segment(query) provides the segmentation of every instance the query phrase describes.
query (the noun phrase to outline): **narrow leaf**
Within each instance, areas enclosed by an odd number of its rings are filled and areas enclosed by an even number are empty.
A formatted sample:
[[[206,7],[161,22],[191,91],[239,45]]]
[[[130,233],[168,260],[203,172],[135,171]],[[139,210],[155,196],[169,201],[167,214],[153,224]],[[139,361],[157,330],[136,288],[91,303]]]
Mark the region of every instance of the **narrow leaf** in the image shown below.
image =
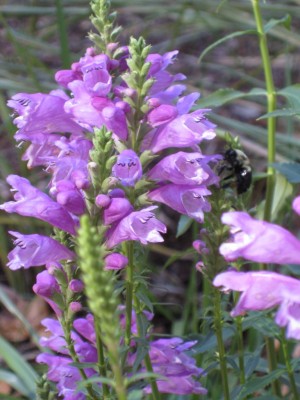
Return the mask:
[[[262,377],[255,378],[250,380],[245,384],[244,384],[243,388],[240,393],[237,397],[236,400],[240,400],[245,399],[245,397],[257,391],[261,390],[271,383],[284,373],[284,369],[278,369],[276,370],[271,372],[267,375]]]
[[[286,29],[290,30],[291,22],[291,16],[288,14],[286,15],[280,19],[273,19],[273,18],[265,25],[264,29],[264,33],[265,33],[269,32],[272,28],[278,25],[283,25]]]
[[[4,370],[0,370],[0,381],[2,381],[6,383],[22,394],[28,397],[31,393],[19,377],[15,374],[9,371]]]
[[[200,63],[206,54],[207,54],[216,47],[225,42],[233,38],[240,36],[251,34],[257,34],[257,31],[253,29],[248,29],[250,30],[241,31],[237,31],[225,36],[222,38],[218,40],[206,48],[201,54],[198,61]]]
[[[35,399],[35,386],[38,376],[31,366],[27,363],[21,355],[4,339],[0,336],[0,355],[4,360],[10,369],[15,372],[17,376],[21,379],[28,390],[31,394],[31,399]]]
[[[185,215],[181,215],[179,220],[177,228],[176,237],[177,238],[181,236],[189,229],[193,222],[193,220],[192,219]]]
[[[300,183],[300,164],[298,163],[273,163],[272,166],[283,175],[284,175],[287,180],[291,183]]]

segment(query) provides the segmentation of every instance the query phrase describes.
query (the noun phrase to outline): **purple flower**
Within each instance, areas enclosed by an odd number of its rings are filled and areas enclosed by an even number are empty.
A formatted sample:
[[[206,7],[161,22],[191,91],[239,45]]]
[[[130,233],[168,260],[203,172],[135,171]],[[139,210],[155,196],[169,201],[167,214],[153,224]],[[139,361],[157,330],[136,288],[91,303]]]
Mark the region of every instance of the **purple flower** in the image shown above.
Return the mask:
[[[78,135],[82,135],[82,128],[64,111],[64,105],[68,97],[63,91],[57,90],[47,94],[38,93],[34,94],[20,93],[12,97],[12,99],[8,101],[8,106],[14,109],[19,116],[13,120],[19,129],[17,136],[17,140],[22,139],[22,135],[31,136],[37,133],[51,133],[68,132]]]
[[[184,75],[179,73],[173,76],[168,72],[167,73],[166,69],[176,58],[178,51],[176,50],[163,54],[165,55],[156,54],[158,53],[149,54],[146,61],[151,63],[150,69],[148,73],[148,77],[152,77],[156,79],[150,90],[150,94],[152,95],[163,91],[170,86],[173,82],[186,79]]]
[[[212,209],[209,203],[204,197],[212,193],[207,188],[203,187],[187,185],[167,184],[151,191],[148,196],[151,200],[159,202],[167,205],[179,213],[187,215],[192,218],[199,222],[203,222],[204,216],[204,212],[208,212]]]
[[[230,231],[232,235],[230,242],[224,243],[220,246],[220,253],[224,256],[227,261],[235,260],[240,257],[257,262],[282,264],[286,263],[295,264],[299,264],[300,260],[300,241],[288,231],[280,226],[267,222],[253,219],[251,216],[244,212],[230,212],[222,214],[222,223],[230,225]]]
[[[75,319],[73,323],[74,327],[79,334],[84,338],[88,340],[91,344],[96,344],[96,336],[94,324],[94,318],[92,314],[88,314],[83,318],[79,318]]]
[[[194,359],[183,352],[195,345],[196,341],[183,343],[182,339],[178,338],[172,338],[170,339],[160,339],[150,343],[150,349],[149,353],[154,373],[164,376],[165,380],[157,380],[157,385],[160,392],[165,393],[171,393],[180,395],[197,394],[206,394],[207,392],[196,379],[204,373],[203,369],[197,367]],[[147,393],[151,393],[151,386],[149,385],[143,390]]]
[[[300,280],[269,271],[240,272],[234,271],[229,271],[220,274],[215,277],[213,284],[218,287],[222,286],[224,290],[235,290],[242,293],[237,304],[230,314],[234,317],[240,315],[250,310],[265,310],[280,305],[275,318],[275,322],[282,327],[287,326],[287,338],[300,339]]]
[[[55,187],[52,188],[52,194],[54,194],[55,192],[57,204],[58,203],[65,207],[67,211],[76,215],[82,215],[85,211],[86,207],[82,192],[77,189],[76,185],[72,182],[68,180],[61,180],[56,183]]]
[[[76,233],[75,228],[75,223],[72,217],[64,207],[54,201],[47,195],[31,185],[27,179],[14,175],[8,175],[7,182],[14,188],[12,189],[16,192],[14,196],[15,201],[11,201],[0,205],[0,209],[2,209],[9,213],[17,212],[20,215],[32,217],[40,219],[73,235]]]
[[[139,241],[143,244],[147,244],[149,242],[154,243],[163,241],[163,239],[159,232],[166,233],[166,227],[163,223],[156,219],[154,215],[151,211],[158,207],[152,206],[145,209],[138,211],[132,212],[126,216],[115,226],[111,228],[108,232],[108,238],[106,243],[109,249],[124,241],[133,240]]]
[[[145,137],[142,144],[142,150],[150,149],[154,154],[164,149],[172,147],[182,148],[183,147],[192,147],[205,139],[210,140],[216,136],[214,131],[215,125],[210,122],[206,119],[205,114],[210,110],[202,110],[200,109],[188,114],[190,108],[199,95],[197,93],[193,93],[179,100],[176,107],[177,107],[178,116],[171,120],[170,117],[169,109],[165,108],[164,109],[167,114],[165,117],[160,115],[160,120],[166,119],[170,121],[149,132]],[[156,126],[157,124],[157,119],[154,119]]]
[[[294,211],[299,215],[300,215],[300,196],[296,197],[293,201],[292,206]]]
[[[26,141],[30,141],[31,143],[26,150],[21,159],[28,162],[26,167],[31,168],[37,166],[43,166],[48,165],[49,160],[54,159],[57,155],[57,148],[55,144],[57,140],[57,135],[49,134],[38,134],[33,137],[27,137],[22,140]]]
[[[128,131],[125,112],[111,101],[109,98],[91,95],[88,89],[85,85],[83,81],[73,81],[68,85],[74,96],[73,98],[65,103],[65,108],[66,112],[72,114],[73,116],[83,128],[91,131],[95,127],[101,128],[104,125],[116,135],[120,140],[126,140],[128,135]]]
[[[134,186],[136,181],[140,179],[142,175],[142,167],[138,156],[134,151],[129,149],[130,150],[125,150],[120,153],[115,164],[112,169],[112,175],[119,179],[122,185],[127,186]]]
[[[78,279],[72,279],[69,283],[69,289],[75,293],[79,293],[83,291],[84,287],[84,285],[82,281]]]
[[[47,318],[41,322],[51,334],[46,337],[42,337],[40,342],[42,346],[49,348],[53,351],[57,352],[59,354],[53,354],[45,353],[38,355],[37,360],[38,363],[43,363],[48,365],[48,371],[47,375],[48,379],[56,383],[60,395],[63,399],[76,400],[82,400],[86,399],[85,394],[77,390],[77,385],[82,379],[78,369],[70,365],[73,361],[69,355],[69,352],[66,346],[66,342],[64,338],[64,333],[59,321],[54,320]],[[93,344],[83,341],[77,333],[72,330],[71,335],[74,345],[75,351],[81,363],[97,362],[97,352],[95,347]],[[93,368],[84,368],[85,373],[89,378],[97,373]],[[79,321],[78,325],[81,325],[80,320]]]
[[[83,138],[79,138],[71,141],[64,137],[63,137],[56,141],[56,157],[48,160],[48,170],[51,170],[52,174],[51,186],[55,186],[57,182],[64,180],[68,180],[74,183],[78,189],[83,189],[88,187],[89,183],[89,175],[87,166],[89,159],[89,153],[92,147],[92,142]]]
[[[104,221],[105,225],[109,225],[120,220],[120,219],[125,217],[127,215],[133,210],[133,207],[127,198],[113,197],[110,202],[108,206],[104,211]]]
[[[12,236],[17,237],[14,241],[15,248],[8,254],[9,263],[7,265],[10,269],[15,270],[22,268],[26,269],[35,266],[40,266],[44,265],[49,266],[60,266],[60,261],[65,259],[72,260],[75,258],[75,254],[69,249],[50,237],[39,235],[40,234],[23,235],[17,232],[9,231]]]
[[[33,290],[36,294],[44,299],[52,308],[56,314],[59,318],[62,314],[62,313],[60,308],[52,298],[55,294],[57,296],[61,294],[60,288],[54,276],[49,273],[48,270],[46,270],[36,275],[36,282],[33,286]]]
[[[200,153],[191,153],[179,152],[165,157],[152,168],[148,174],[150,179],[160,181],[169,181],[176,184],[183,185],[208,185],[217,183],[220,180],[207,164],[212,160],[218,158],[218,156],[205,156]]]
[[[112,253],[105,257],[105,269],[110,270],[119,270],[123,269],[127,266],[128,262],[128,258],[123,255],[119,253]]]

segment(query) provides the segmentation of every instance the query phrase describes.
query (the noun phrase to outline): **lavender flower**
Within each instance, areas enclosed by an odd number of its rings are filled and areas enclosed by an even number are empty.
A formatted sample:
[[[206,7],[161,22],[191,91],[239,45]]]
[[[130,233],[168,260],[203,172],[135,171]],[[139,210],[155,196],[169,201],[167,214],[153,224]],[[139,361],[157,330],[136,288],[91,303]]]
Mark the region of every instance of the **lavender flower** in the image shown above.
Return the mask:
[[[105,257],[105,269],[110,270],[120,270],[126,267],[128,263],[128,258],[123,255],[119,253],[112,253]]]
[[[36,275],[36,282],[33,286],[33,290],[36,294],[44,299],[52,308],[58,317],[62,316],[62,312],[60,308],[57,304],[60,297],[61,291],[56,279],[53,275],[50,274],[48,270],[46,270]],[[52,300],[55,295],[56,297],[56,301]]]
[[[180,148],[185,147],[192,147],[205,139],[210,140],[216,136],[214,131],[215,125],[210,122],[206,119],[205,114],[210,110],[198,110],[188,114],[190,108],[199,95],[197,94],[191,94],[179,100],[177,104],[177,114],[174,110],[173,113],[179,115],[172,119],[170,117],[170,109],[165,107],[160,113],[160,121],[168,120],[168,122],[161,125],[146,135],[142,144],[142,150],[149,149],[154,153],[156,153],[164,149],[172,147]],[[153,114],[150,113],[150,117],[149,124],[153,119],[155,122],[155,126],[157,126],[157,118],[153,118]],[[161,114],[166,113],[165,117]]]
[[[132,150],[123,150],[118,157],[115,165],[113,166],[112,171],[113,176],[119,179],[122,185],[127,186],[134,186],[135,182],[141,178],[142,174],[142,167],[139,158],[136,153]]]
[[[132,240],[139,241],[143,244],[147,244],[149,242],[162,242],[163,239],[160,233],[166,233],[166,227],[163,223],[156,219],[154,215],[151,211],[158,207],[152,206],[145,209],[139,210],[141,211],[132,212],[126,216],[115,226],[111,228],[108,232],[108,236],[106,244],[108,248],[112,248],[120,243],[124,241]]]
[[[279,306],[275,319],[275,322],[282,327],[287,326],[287,332],[286,334],[288,338],[300,339],[300,280],[269,271],[248,272],[227,271],[216,276],[213,282],[214,286],[218,287],[222,286],[224,290],[235,290],[242,293],[237,304],[230,314],[234,317],[240,315],[250,310],[264,310]]]
[[[60,260],[72,260],[75,258],[75,254],[70,250],[52,238],[36,234],[26,235],[12,231],[8,232],[17,239],[13,242],[16,247],[8,254],[9,263],[7,265],[10,269],[15,270],[22,268],[26,269],[35,266],[40,266],[45,265],[48,267],[53,266],[60,267]]]
[[[70,213],[62,206],[54,201],[44,193],[33,187],[27,179],[14,175],[9,175],[7,181],[13,188],[16,193],[14,196],[15,201],[8,202],[0,205],[0,209],[2,209],[9,213],[15,212],[21,215],[26,216],[34,217],[49,223],[50,224],[74,235],[75,233],[75,223]]]
[[[167,156],[159,162],[149,171],[148,176],[150,179],[160,181],[167,181],[181,185],[209,185],[218,183],[219,179],[209,166],[208,163],[219,158],[219,156],[206,156],[199,153],[195,153],[177,152],[177,153]]]
[[[46,94],[38,93],[34,94],[20,93],[12,97],[12,99],[8,101],[8,106],[14,109],[18,114],[20,115],[13,120],[19,129],[15,139],[19,140],[24,139],[23,135],[31,137],[35,134],[45,133],[68,132],[77,135],[82,134],[82,128],[64,111],[64,104],[69,97],[61,90],[57,90]]]
[[[168,184],[160,187],[151,191],[148,195],[149,199],[155,201],[160,202],[167,205],[178,212],[189,216],[199,222],[203,222],[204,216],[204,212],[208,212],[212,209],[205,197],[211,193],[206,187],[187,185]]]
[[[222,222],[229,225],[232,236],[231,241],[221,245],[220,249],[220,253],[224,256],[227,261],[233,261],[240,257],[257,262],[282,264],[286,263],[295,264],[299,264],[300,260],[300,241],[288,231],[277,225],[267,222],[253,219],[251,216],[244,212],[229,212],[222,215]]]
[[[200,376],[204,373],[203,369],[197,367],[194,359],[186,354],[184,352],[196,344],[196,341],[183,343],[182,339],[178,338],[173,338],[169,339],[161,339],[151,342],[149,354],[151,361],[154,373],[164,376],[165,380],[157,380],[157,384],[158,388],[161,393],[171,393],[180,395],[197,394],[206,394],[207,392],[195,378]],[[151,386],[149,385],[143,390],[147,393],[151,393]]]

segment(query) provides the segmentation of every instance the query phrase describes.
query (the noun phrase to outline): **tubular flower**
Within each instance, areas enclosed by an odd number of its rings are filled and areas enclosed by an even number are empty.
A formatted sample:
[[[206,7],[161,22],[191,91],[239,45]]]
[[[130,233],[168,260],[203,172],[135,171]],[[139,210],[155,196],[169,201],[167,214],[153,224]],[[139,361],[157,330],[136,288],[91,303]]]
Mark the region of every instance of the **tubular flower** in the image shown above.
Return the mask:
[[[113,166],[112,171],[113,176],[119,179],[122,185],[127,186],[134,186],[135,182],[141,178],[142,174],[142,167],[139,158],[136,153],[132,150],[124,150],[118,157],[115,165]]]
[[[60,260],[72,260],[75,258],[75,254],[70,250],[52,238],[37,234],[27,235],[22,235],[21,233],[10,231],[9,233],[16,238],[14,241],[15,248],[8,254],[9,263],[7,265],[10,269],[15,270],[22,268],[26,269],[35,266],[40,266],[44,265],[49,266],[60,266]]]
[[[229,212],[222,215],[222,223],[230,225],[231,241],[224,243],[220,246],[220,252],[227,261],[233,261],[240,257],[257,262],[282,264],[286,263],[295,264],[300,264],[300,241],[288,231],[280,226],[264,221],[254,219],[245,212]]]
[[[157,381],[158,390],[162,393],[171,393],[180,395],[197,394],[206,394],[207,392],[195,378],[199,377],[204,373],[203,369],[197,367],[194,359],[183,352],[188,350],[197,343],[194,341],[184,343],[181,338],[174,338],[169,339],[161,339],[151,342],[149,353],[154,373],[161,375],[166,379],[158,380]],[[143,390],[147,393],[151,393],[151,386],[149,385]]]
[[[62,312],[60,308],[53,299],[54,295],[59,296],[60,292],[61,293],[59,285],[56,280],[54,276],[49,273],[48,270],[46,270],[36,275],[36,282],[33,286],[33,290],[36,294],[44,299],[52,308],[58,317],[62,316]]]
[[[205,187],[198,186],[186,185],[167,184],[151,191],[148,196],[151,200],[159,202],[167,205],[181,214],[185,214],[199,222],[203,222],[204,216],[204,212],[209,212],[211,209],[210,203],[204,197],[212,193]]]
[[[150,179],[160,181],[167,181],[181,185],[208,185],[216,183],[220,180],[219,179],[209,166],[208,162],[212,161],[213,157],[203,155],[200,153],[195,153],[177,152],[177,153],[167,156],[159,162],[149,171],[148,176]],[[217,155],[213,158],[218,159]]]
[[[152,206],[145,209],[139,210],[141,211],[132,212],[126,216],[115,226],[111,228],[108,232],[107,245],[109,249],[124,241],[132,240],[139,241],[143,244],[160,242],[164,241],[160,233],[166,233],[166,227],[163,223],[156,219],[154,215],[151,211],[158,207]]]
[[[9,213],[15,212],[23,216],[28,216],[40,219],[71,234],[75,235],[75,223],[71,215],[63,206],[52,200],[49,196],[32,186],[27,179],[14,175],[9,175],[7,181],[13,188],[16,193],[14,196],[15,201],[11,201],[0,205],[0,209],[2,209]]]
[[[19,128],[16,138],[18,140],[23,139],[22,134],[30,137],[38,133],[55,133],[66,132],[78,135],[82,134],[82,127],[74,121],[64,110],[64,104],[68,97],[62,90],[51,91],[49,94],[38,93],[34,94],[20,93],[12,97],[12,99],[8,101],[8,106],[14,109],[19,115],[14,120],[15,125]]]
[[[287,326],[287,337],[300,340],[300,280],[269,271],[242,272],[232,271],[227,271],[216,276],[213,282],[213,286],[223,287],[223,290],[235,290],[242,293],[237,304],[230,314],[234,317],[240,315],[250,310],[264,310],[279,306],[275,319],[275,322],[282,327]]]

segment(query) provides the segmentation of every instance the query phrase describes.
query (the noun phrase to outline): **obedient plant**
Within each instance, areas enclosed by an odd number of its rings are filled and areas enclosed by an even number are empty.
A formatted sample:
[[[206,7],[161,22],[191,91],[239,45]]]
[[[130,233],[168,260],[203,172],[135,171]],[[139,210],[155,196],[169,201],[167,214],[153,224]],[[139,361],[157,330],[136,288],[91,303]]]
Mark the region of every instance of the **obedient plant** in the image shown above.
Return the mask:
[[[207,391],[200,385],[199,378],[204,372],[187,352],[198,342],[172,338],[154,340],[151,336],[149,305],[144,287],[143,273],[134,257],[138,244],[161,243],[167,228],[155,215],[156,202],[162,203],[201,222],[210,208],[208,186],[217,185],[219,180],[210,166],[220,156],[203,154],[199,147],[200,142],[215,138],[214,126],[206,117],[209,109],[192,111],[199,93],[184,95],[185,86],[178,83],[186,78],[183,74],[172,75],[167,68],[175,61],[178,51],[161,54],[151,53],[143,38],[130,40],[129,46],[120,46],[116,40],[118,29],[114,27],[107,2],[101,0],[92,3],[92,22],[100,32],[89,35],[96,46],[87,49],[85,55],[68,70],[57,71],[55,78],[61,88],[46,94],[17,93],[8,103],[17,115],[14,122],[18,129],[15,136],[16,141],[29,144],[22,158],[28,162],[28,167],[43,167],[49,175],[49,184],[45,191],[34,187],[27,179],[12,174],[6,179],[15,193],[14,199],[0,206],[6,212],[33,217],[46,222],[54,228],[54,235],[50,237],[10,232],[16,239],[14,248],[9,255],[9,268],[14,269],[46,266],[45,270],[38,274],[33,290],[47,301],[56,315],[56,319],[46,319],[42,322],[50,336],[41,339],[41,345],[51,350],[37,356],[37,362],[48,365],[47,378],[55,384],[57,395],[66,400],[109,398],[115,394],[119,399],[125,399],[139,380],[139,375],[148,381],[138,384],[143,393],[159,399],[159,393],[190,394],[203,394]],[[40,399],[45,395],[39,390]],[[126,303],[122,307],[122,296]]]
[[[54,228],[51,236],[10,231],[15,246],[8,256],[10,270],[45,267],[36,277],[33,291],[47,302],[55,315],[42,321],[46,333],[39,341],[44,350],[35,360],[46,368],[46,374],[37,385],[38,400],[63,399],[70,400],[135,399],[149,396],[156,400],[167,394],[178,396],[191,395],[195,398],[209,392],[200,380],[216,368],[221,375],[223,388],[216,393],[208,382],[210,393],[226,400],[248,398],[247,379],[257,365],[258,361],[245,368],[244,333],[245,326],[243,316],[250,311],[270,311],[277,306],[274,326],[286,327],[286,336],[277,332],[273,335],[280,339],[293,398],[298,398],[292,365],[288,356],[286,338],[300,339],[300,281],[277,271],[258,270],[241,272],[241,259],[258,263],[277,264],[299,264],[300,242],[292,233],[280,226],[271,223],[269,214],[273,181],[268,177],[265,220],[257,220],[244,211],[245,206],[216,174],[222,155],[205,153],[202,142],[214,139],[216,126],[206,117],[210,110],[197,107],[198,93],[185,94],[184,75],[180,73],[173,75],[169,68],[176,58],[177,50],[161,54],[153,53],[143,38],[131,39],[127,46],[120,45],[114,17],[106,0],[94,0],[91,5],[93,12],[91,19],[98,33],[89,33],[93,44],[70,69],[58,71],[54,77],[59,87],[49,93],[18,93],[7,104],[14,110],[17,142],[27,145],[23,157],[29,168],[42,167],[49,177],[47,187],[36,188],[25,178],[11,174],[7,179],[15,198],[0,206],[6,212],[39,219]],[[200,271],[204,281],[203,309],[200,336],[196,320],[193,338],[172,337],[156,338],[153,326],[154,310],[148,287],[149,268],[143,254],[145,246],[163,242],[168,227],[158,218],[158,203],[162,203],[183,216],[180,220],[201,224],[200,238],[192,243],[200,257],[191,277]],[[231,318],[223,311],[220,290],[241,292],[241,297],[235,296]],[[233,356],[224,343],[225,334],[233,337],[238,347],[238,357]],[[227,375],[232,368],[237,385],[233,390]],[[214,360],[204,354],[206,349],[210,350],[217,342]],[[293,209],[300,215],[300,197],[293,201]],[[273,358],[268,337],[266,341],[269,361]],[[258,366],[259,375],[266,370],[265,366]],[[237,146],[237,140],[230,138],[232,147]]]

